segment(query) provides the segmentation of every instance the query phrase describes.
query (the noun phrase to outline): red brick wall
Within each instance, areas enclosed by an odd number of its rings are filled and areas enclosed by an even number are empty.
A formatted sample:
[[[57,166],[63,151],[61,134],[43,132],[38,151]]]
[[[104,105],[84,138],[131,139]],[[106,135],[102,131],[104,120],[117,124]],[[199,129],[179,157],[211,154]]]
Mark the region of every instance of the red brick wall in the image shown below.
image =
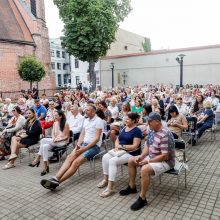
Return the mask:
[[[45,23],[41,19],[33,20],[32,19],[20,4],[18,0],[14,0],[14,2],[18,6],[18,10],[14,7],[12,7],[17,18],[19,16],[19,10],[22,15],[24,20],[27,25],[36,45],[36,49],[32,46],[6,43],[0,43],[0,91],[18,91],[22,89],[29,89],[29,83],[21,80],[18,74],[17,69],[17,65],[20,57],[26,55],[36,55],[37,58],[44,63],[47,73],[44,79],[39,84],[39,89],[54,89],[56,84],[55,81],[55,74],[51,72],[50,65],[51,61],[50,56],[49,41],[48,30]],[[38,5],[37,9],[39,14],[40,14],[39,9],[43,10],[43,0],[39,0],[41,1],[36,1]],[[44,12],[42,12],[40,16],[43,16]]]

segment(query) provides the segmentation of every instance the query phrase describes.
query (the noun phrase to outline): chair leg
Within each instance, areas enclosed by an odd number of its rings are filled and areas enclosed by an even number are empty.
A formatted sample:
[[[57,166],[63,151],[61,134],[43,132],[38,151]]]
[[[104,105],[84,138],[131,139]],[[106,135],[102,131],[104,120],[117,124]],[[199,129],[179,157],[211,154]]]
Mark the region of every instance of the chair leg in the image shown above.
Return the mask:
[[[95,171],[95,158],[93,158],[93,167],[94,179],[96,178]]]
[[[152,183],[153,196],[155,196],[155,192],[154,181],[155,180],[151,179]]]
[[[177,176],[178,182],[178,198],[180,201],[180,197],[179,184],[179,175]]]
[[[185,190],[187,187],[187,182],[186,169],[185,170]]]
[[[123,165],[121,165],[121,176],[123,176]]]

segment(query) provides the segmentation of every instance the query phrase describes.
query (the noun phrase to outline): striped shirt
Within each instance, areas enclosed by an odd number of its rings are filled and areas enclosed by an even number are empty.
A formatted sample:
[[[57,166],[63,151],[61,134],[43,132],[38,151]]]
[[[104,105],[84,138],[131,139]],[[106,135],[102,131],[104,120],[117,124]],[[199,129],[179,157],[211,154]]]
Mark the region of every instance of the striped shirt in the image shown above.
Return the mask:
[[[146,145],[149,149],[149,156],[150,158],[154,158],[159,155],[168,153],[169,157],[170,158],[166,161],[172,169],[173,166],[174,168],[175,162],[175,142],[173,141],[173,137],[171,133],[167,128],[163,127],[158,131],[156,132],[152,130],[149,130],[148,135],[148,139],[146,143]]]

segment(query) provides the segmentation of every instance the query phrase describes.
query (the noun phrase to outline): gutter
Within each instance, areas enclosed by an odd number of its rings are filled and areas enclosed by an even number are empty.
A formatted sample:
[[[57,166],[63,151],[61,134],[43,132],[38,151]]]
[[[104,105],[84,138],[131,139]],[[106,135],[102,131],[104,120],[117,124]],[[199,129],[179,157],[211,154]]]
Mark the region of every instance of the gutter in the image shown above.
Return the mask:
[[[0,43],[8,43],[21,45],[25,45],[34,46],[32,47],[36,48],[36,44],[34,42],[19,40],[5,39],[1,39],[0,37]]]

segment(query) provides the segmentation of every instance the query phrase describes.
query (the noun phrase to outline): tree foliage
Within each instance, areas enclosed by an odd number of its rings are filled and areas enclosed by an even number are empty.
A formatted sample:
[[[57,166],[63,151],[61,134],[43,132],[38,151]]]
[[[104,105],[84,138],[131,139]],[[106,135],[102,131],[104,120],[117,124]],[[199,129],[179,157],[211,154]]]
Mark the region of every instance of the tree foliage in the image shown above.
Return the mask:
[[[22,57],[18,66],[18,72],[21,78],[25,81],[31,82],[30,83],[30,87],[32,90],[32,84],[33,82],[37,82],[41,81],[44,76],[45,76],[46,72],[44,66],[41,62],[36,59],[36,57],[30,56],[26,56]]]
[[[146,38],[145,36],[144,41],[143,43],[142,41],[142,45],[144,52],[150,52],[151,50],[151,45],[150,38]]]
[[[74,56],[83,61],[87,61],[90,65],[89,69],[90,73],[90,80],[95,88],[95,84],[94,63],[98,61],[100,57],[105,55],[110,47],[111,43],[115,41],[115,34],[118,28],[119,24],[129,13],[131,11],[130,0],[53,0],[59,9],[60,16],[64,23],[64,37],[62,37],[62,44],[66,49],[69,54]]]

